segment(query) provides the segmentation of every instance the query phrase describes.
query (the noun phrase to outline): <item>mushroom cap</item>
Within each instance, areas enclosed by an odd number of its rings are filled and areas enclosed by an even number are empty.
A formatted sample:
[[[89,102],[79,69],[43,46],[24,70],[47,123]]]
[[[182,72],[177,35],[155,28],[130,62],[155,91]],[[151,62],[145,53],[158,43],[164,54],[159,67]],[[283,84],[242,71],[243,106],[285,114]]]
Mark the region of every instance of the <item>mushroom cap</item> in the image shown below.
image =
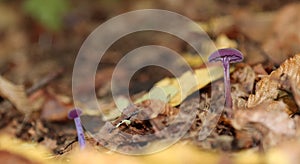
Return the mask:
[[[222,61],[223,58],[227,58],[229,62],[229,63],[233,63],[240,62],[243,60],[243,55],[239,50],[231,48],[225,48],[223,49],[219,49],[211,54],[208,59],[210,63],[211,62]]]
[[[83,112],[79,109],[74,109],[70,111],[69,110],[68,117],[69,119],[73,119],[79,117],[82,113]]]

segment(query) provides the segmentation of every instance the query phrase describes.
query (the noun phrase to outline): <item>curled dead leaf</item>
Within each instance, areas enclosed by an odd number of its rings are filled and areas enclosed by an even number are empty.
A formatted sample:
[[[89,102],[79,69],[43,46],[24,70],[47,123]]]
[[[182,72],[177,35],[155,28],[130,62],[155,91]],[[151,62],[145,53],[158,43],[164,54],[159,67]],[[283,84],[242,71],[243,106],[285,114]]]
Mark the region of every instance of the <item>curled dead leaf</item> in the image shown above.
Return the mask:
[[[296,54],[294,57],[287,60],[277,69],[270,74],[270,75],[263,78],[256,84],[256,89],[255,94],[250,95],[246,106],[250,108],[260,104],[260,103],[277,99],[280,92],[280,89],[289,90],[287,91],[293,92],[293,96],[294,96],[296,100],[299,96],[300,76],[300,54]],[[286,87],[286,84],[291,86],[292,90],[288,87]],[[298,101],[298,107],[299,105],[299,99]]]

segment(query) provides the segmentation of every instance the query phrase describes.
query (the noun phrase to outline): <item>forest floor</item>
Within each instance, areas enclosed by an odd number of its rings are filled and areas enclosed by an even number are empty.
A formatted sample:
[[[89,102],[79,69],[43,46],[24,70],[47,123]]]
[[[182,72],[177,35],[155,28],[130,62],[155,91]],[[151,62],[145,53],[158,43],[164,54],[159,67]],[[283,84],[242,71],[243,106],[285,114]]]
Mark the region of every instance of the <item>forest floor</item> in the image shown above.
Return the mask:
[[[0,97],[0,158],[16,163],[80,163],[84,162],[143,163],[161,162],[166,163],[180,163],[184,159],[196,163],[206,162],[213,163],[265,163],[269,162],[290,163],[300,155],[300,77],[300,35],[298,31],[300,27],[300,3],[289,1],[260,1],[256,0],[247,2],[237,0],[233,1],[189,1],[179,0],[175,3],[171,1],[134,1],[72,2],[62,21],[62,27],[54,31],[24,12],[20,1],[0,2]],[[233,117],[218,113],[224,106],[224,91],[223,72],[212,80],[208,75],[197,77],[203,81],[191,92],[181,101],[176,99],[176,95],[170,96],[167,105],[160,100],[142,98],[154,87],[167,82],[171,87],[173,73],[158,66],[148,66],[138,70],[131,79],[129,86],[130,99],[136,102],[136,106],[124,106],[123,113],[115,112],[116,108],[111,91],[112,74],[116,66],[127,53],[136,48],[147,45],[159,45],[167,47],[175,51],[185,59],[193,71],[205,72],[207,68],[213,68],[217,65],[208,63],[204,58],[209,56],[204,51],[203,58],[199,57],[190,45],[178,38],[166,33],[150,31],[138,32],[123,37],[111,45],[101,60],[95,76],[95,90],[97,98],[108,116],[99,115],[82,102],[74,102],[72,90],[72,79],[74,63],[81,45],[91,32],[101,24],[117,15],[133,10],[149,8],[163,9],[176,12],[185,16],[196,22],[208,35],[217,48],[236,48],[244,54],[244,61],[233,65],[230,73]],[[79,104],[83,111],[81,119],[86,132],[85,136],[87,143],[86,150],[78,150],[78,139],[74,122],[68,118],[68,112],[75,107],[74,104]],[[127,154],[145,154],[159,151],[153,154],[137,157],[113,153],[110,149]],[[172,142],[180,138],[176,144],[165,150],[165,143]],[[83,93],[88,89],[83,86],[77,90]],[[189,78],[181,76],[180,80],[189,82]],[[117,102],[127,104],[128,100],[121,99]],[[208,135],[203,138],[198,136],[204,133]],[[135,111],[142,111],[134,117]],[[168,131],[163,131],[163,127],[168,127]],[[141,120],[137,117],[149,118]],[[131,141],[133,135],[136,142]],[[192,32],[191,37],[197,37]],[[120,79],[123,72],[119,72]]]

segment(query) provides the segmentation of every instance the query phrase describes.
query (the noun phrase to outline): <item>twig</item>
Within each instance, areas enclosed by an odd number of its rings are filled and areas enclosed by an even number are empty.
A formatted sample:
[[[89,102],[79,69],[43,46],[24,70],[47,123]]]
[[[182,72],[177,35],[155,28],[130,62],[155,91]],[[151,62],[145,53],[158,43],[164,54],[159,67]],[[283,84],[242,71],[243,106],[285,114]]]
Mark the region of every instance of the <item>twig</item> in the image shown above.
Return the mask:
[[[36,91],[46,86],[52,81],[57,78],[63,73],[63,69],[60,69],[54,72],[49,73],[47,76],[42,79],[37,83],[31,87],[26,90],[26,94],[29,95],[30,95]]]

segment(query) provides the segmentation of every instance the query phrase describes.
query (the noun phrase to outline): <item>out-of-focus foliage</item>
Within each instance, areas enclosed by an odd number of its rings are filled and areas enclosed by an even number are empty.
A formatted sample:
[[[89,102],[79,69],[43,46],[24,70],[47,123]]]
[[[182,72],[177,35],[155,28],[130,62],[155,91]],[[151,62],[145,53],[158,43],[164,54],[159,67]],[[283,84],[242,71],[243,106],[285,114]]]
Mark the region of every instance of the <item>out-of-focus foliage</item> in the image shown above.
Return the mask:
[[[69,4],[68,0],[42,0],[44,1],[38,0],[26,0],[23,5],[23,9],[35,19],[47,28],[51,30],[59,30],[62,24],[62,21],[63,15],[69,8]]]

